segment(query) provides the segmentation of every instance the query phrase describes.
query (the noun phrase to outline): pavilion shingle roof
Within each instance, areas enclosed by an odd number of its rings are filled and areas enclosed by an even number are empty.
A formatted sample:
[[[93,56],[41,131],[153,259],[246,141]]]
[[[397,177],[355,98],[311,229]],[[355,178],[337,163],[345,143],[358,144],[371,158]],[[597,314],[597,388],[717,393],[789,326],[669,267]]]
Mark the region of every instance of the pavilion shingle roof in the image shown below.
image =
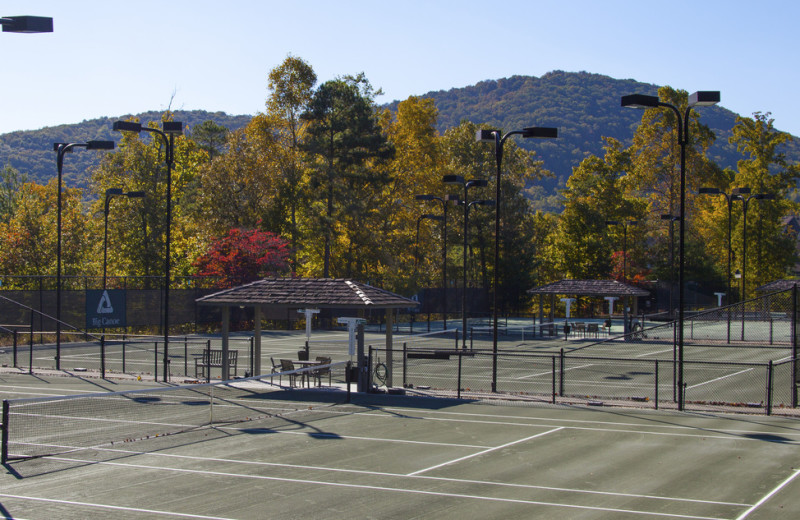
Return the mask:
[[[783,291],[791,289],[794,285],[800,285],[800,280],[775,280],[764,285],[757,287],[756,290],[758,292],[765,293],[769,293]]]
[[[269,278],[214,293],[197,299],[200,304],[227,306],[269,306],[295,308],[404,308],[417,306],[418,302],[370,285],[346,279],[282,278]]]
[[[615,280],[561,280],[549,284],[528,290],[528,293],[533,294],[578,295],[576,296],[645,296],[649,295],[649,291],[625,284]]]

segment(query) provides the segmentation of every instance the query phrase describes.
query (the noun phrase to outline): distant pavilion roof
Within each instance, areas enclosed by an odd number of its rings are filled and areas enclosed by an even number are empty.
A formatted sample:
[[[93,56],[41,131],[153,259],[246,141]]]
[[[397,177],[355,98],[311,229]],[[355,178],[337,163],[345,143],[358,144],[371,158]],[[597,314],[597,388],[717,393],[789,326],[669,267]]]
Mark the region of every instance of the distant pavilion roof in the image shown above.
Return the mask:
[[[531,289],[526,292],[533,294],[569,295],[584,296],[649,296],[649,291],[625,284],[615,280],[562,280]]]
[[[208,295],[195,300],[200,304],[223,306],[252,306],[294,308],[329,308],[346,309],[371,308],[380,309],[416,307],[419,302],[373,286],[348,279],[314,278],[268,278]]]
[[[794,285],[800,285],[800,280],[785,280],[776,280],[763,285],[756,288],[757,292],[765,293],[769,293],[783,291],[791,289]]]

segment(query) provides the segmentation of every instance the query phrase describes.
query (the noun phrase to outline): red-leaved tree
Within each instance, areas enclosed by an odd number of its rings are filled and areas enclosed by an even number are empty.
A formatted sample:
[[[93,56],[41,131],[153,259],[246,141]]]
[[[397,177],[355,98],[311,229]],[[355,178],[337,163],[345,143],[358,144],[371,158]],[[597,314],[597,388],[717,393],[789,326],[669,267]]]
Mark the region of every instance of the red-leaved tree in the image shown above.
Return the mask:
[[[214,241],[207,252],[193,263],[198,275],[220,277],[215,285],[220,288],[227,288],[246,283],[265,277],[272,276],[289,272],[289,260],[290,249],[288,241],[276,234],[255,229],[233,228],[224,236]]]

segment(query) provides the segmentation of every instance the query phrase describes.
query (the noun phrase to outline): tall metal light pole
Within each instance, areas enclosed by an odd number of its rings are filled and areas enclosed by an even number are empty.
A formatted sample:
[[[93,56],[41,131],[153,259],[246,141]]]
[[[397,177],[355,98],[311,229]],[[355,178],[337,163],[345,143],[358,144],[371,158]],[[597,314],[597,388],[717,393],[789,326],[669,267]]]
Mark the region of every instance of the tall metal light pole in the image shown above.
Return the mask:
[[[76,148],[84,148],[88,150],[110,150],[114,148],[114,141],[93,140],[85,143],[54,143],[53,148],[57,155],[57,244],[56,309],[56,369],[60,371],[61,335],[60,337],[62,323],[61,316],[62,288],[62,192],[63,167],[64,155],[71,152]]]
[[[416,200],[423,201],[431,201],[433,200],[441,202],[443,210],[442,227],[443,225],[443,234],[442,265],[443,291],[442,295],[443,301],[442,307],[443,313],[443,328],[447,331],[447,252],[447,216],[449,203],[458,203],[460,199],[458,195],[445,195],[443,198],[429,194],[421,194],[415,196]]]
[[[606,220],[606,226],[615,226],[622,225],[623,229],[623,283],[627,283],[626,269],[627,259],[627,228],[632,225],[637,225],[638,221],[634,220],[622,221],[622,222],[614,220]]]
[[[558,138],[557,128],[543,127],[527,127],[520,130],[515,130],[502,135],[499,130],[481,129],[476,132],[476,141],[494,143],[495,158],[496,162],[495,219],[494,273],[493,278],[493,351],[492,392],[496,392],[497,370],[498,334],[498,318],[499,272],[500,229],[501,197],[501,173],[504,143],[511,135],[520,135],[524,138]]]
[[[27,33],[42,33],[53,32],[53,19],[49,17],[27,16],[0,17],[0,24],[2,27],[2,32]]]
[[[727,245],[728,249],[727,272],[726,278],[727,286],[727,294],[726,301],[729,306],[731,302],[731,285],[732,241],[732,205],[735,200],[743,200],[742,196],[750,193],[750,188],[746,187],[734,188],[729,195],[717,188],[711,187],[701,187],[698,191],[699,194],[722,195],[725,199],[727,203],[728,213],[728,230]]]
[[[673,224],[680,218],[671,214],[661,214],[660,218],[665,221],[669,221],[670,228],[669,229],[669,234],[670,250],[669,259],[670,271],[669,302],[668,315],[671,319],[673,308],[673,297],[674,275],[674,228]]]
[[[107,254],[108,232],[108,221],[110,206],[110,201],[113,196],[125,196],[129,198],[143,198],[146,194],[142,191],[135,191],[123,192],[123,188],[108,188],[105,193],[104,216],[104,231],[103,254],[103,282],[102,287],[105,291],[107,287]]]
[[[417,267],[419,262],[418,245],[419,240],[420,228],[421,221],[425,219],[429,219],[439,221],[443,221],[444,217],[439,215],[429,214],[423,214],[418,217],[417,222],[416,230],[415,251],[415,268]]]
[[[144,131],[160,135],[165,147],[165,162],[167,166],[166,193],[166,219],[165,242],[164,275],[164,331],[163,381],[168,383],[169,377],[169,305],[170,271],[171,229],[171,174],[174,161],[174,139],[176,135],[183,135],[183,122],[166,121],[162,123],[162,130],[144,126],[140,123],[128,121],[115,121],[113,125],[113,131],[130,131],[138,133]]]
[[[467,314],[466,310],[467,306],[467,259],[468,237],[468,223],[469,209],[473,204],[484,205],[489,205],[494,204],[494,201],[484,200],[477,200],[470,203],[468,199],[468,190],[472,187],[485,187],[489,183],[484,179],[474,179],[467,181],[461,176],[455,175],[444,175],[443,182],[450,185],[463,185],[464,193],[463,200],[459,201],[464,207],[463,249],[462,257],[463,267],[462,294],[462,349],[466,350],[467,318]]]
[[[720,100],[720,91],[699,91],[689,95],[687,105],[683,114],[678,107],[670,103],[661,102],[657,96],[637,94],[622,96],[620,106],[625,107],[645,109],[662,107],[671,109],[678,119],[678,143],[680,147],[680,192],[679,237],[679,290],[678,313],[678,391],[679,395],[678,404],[679,410],[683,411],[684,403],[683,373],[684,363],[684,299],[685,235],[685,164],[689,133],[689,116],[693,107],[716,105]]]
[[[742,301],[746,300],[746,280],[747,258],[747,213],[750,200],[775,200],[775,195],[770,193],[759,193],[746,196],[745,197],[741,195],[739,197],[743,202],[743,243],[742,266],[742,276],[741,280],[742,294]]]

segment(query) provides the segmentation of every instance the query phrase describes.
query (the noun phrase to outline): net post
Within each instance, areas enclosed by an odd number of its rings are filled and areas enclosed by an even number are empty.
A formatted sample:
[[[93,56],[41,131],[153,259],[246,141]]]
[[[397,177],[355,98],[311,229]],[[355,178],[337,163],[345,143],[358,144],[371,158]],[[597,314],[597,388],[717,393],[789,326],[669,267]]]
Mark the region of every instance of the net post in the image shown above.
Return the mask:
[[[185,377],[188,377],[188,337],[184,335],[184,371]]]
[[[461,385],[462,375],[462,366],[463,352],[457,351],[456,353],[458,357],[457,380],[457,399],[461,399],[461,389],[462,383]]]
[[[122,372],[126,374],[126,349],[127,337],[124,333],[123,335],[122,342]]]
[[[559,394],[563,396],[564,392],[564,373],[565,359],[564,348],[561,348],[560,353],[560,359],[559,382]]]
[[[205,366],[203,367],[206,375],[206,382],[210,384],[210,369],[211,371],[210,363],[211,355],[210,357],[211,343],[210,338],[206,342],[206,352],[205,352],[202,360]]]
[[[100,339],[100,343],[101,365],[101,379],[105,379],[106,366],[105,361],[105,356],[106,352],[105,345],[105,335],[103,334]]]
[[[372,380],[373,372],[373,346],[369,344],[368,349],[367,367],[366,382],[366,392],[371,394],[373,387],[373,378]]]
[[[796,283],[792,287],[792,310],[791,327],[792,361],[791,360],[792,373],[791,381],[792,386],[791,391],[792,403],[792,407],[796,408],[798,404],[798,387],[797,383],[798,373],[798,362],[797,358],[798,354],[797,327],[797,313],[798,289]]]
[[[159,369],[158,360],[158,341],[154,341],[154,381],[158,382],[158,367]]]
[[[766,414],[771,416],[772,408],[772,402],[773,394],[772,390],[773,386],[773,361],[769,360],[767,371],[767,385]]]
[[[18,366],[18,362],[17,358],[18,352],[18,333],[17,329],[14,329],[13,334],[13,365],[16,369]],[[31,331],[31,336],[33,333],[33,331]]]
[[[3,400],[2,409],[2,423],[1,427],[2,437],[2,445],[0,458],[0,462],[4,465],[8,462],[8,441],[9,419],[9,405],[7,400]]]
[[[404,342],[403,345],[403,365],[402,363],[403,369],[403,387],[407,389],[407,354],[408,356],[407,349],[407,342]]]
[[[556,404],[556,357],[552,355],[552,404]]]
[[[31,332],[29,342],[29,374],[33,374],[33,333]],[[32,308],[31,313],[31,330],[33,332],[34,322],[34,314]]]
[[[654,406],[657,411],[659,404],[659,359],[654,359],[655,367],[655,377],[654,400]]]
[[[346,371],[345,375],[346,389],[346,403],[351,403],[351,377],[352,361],[348,360],[346,363]]]

